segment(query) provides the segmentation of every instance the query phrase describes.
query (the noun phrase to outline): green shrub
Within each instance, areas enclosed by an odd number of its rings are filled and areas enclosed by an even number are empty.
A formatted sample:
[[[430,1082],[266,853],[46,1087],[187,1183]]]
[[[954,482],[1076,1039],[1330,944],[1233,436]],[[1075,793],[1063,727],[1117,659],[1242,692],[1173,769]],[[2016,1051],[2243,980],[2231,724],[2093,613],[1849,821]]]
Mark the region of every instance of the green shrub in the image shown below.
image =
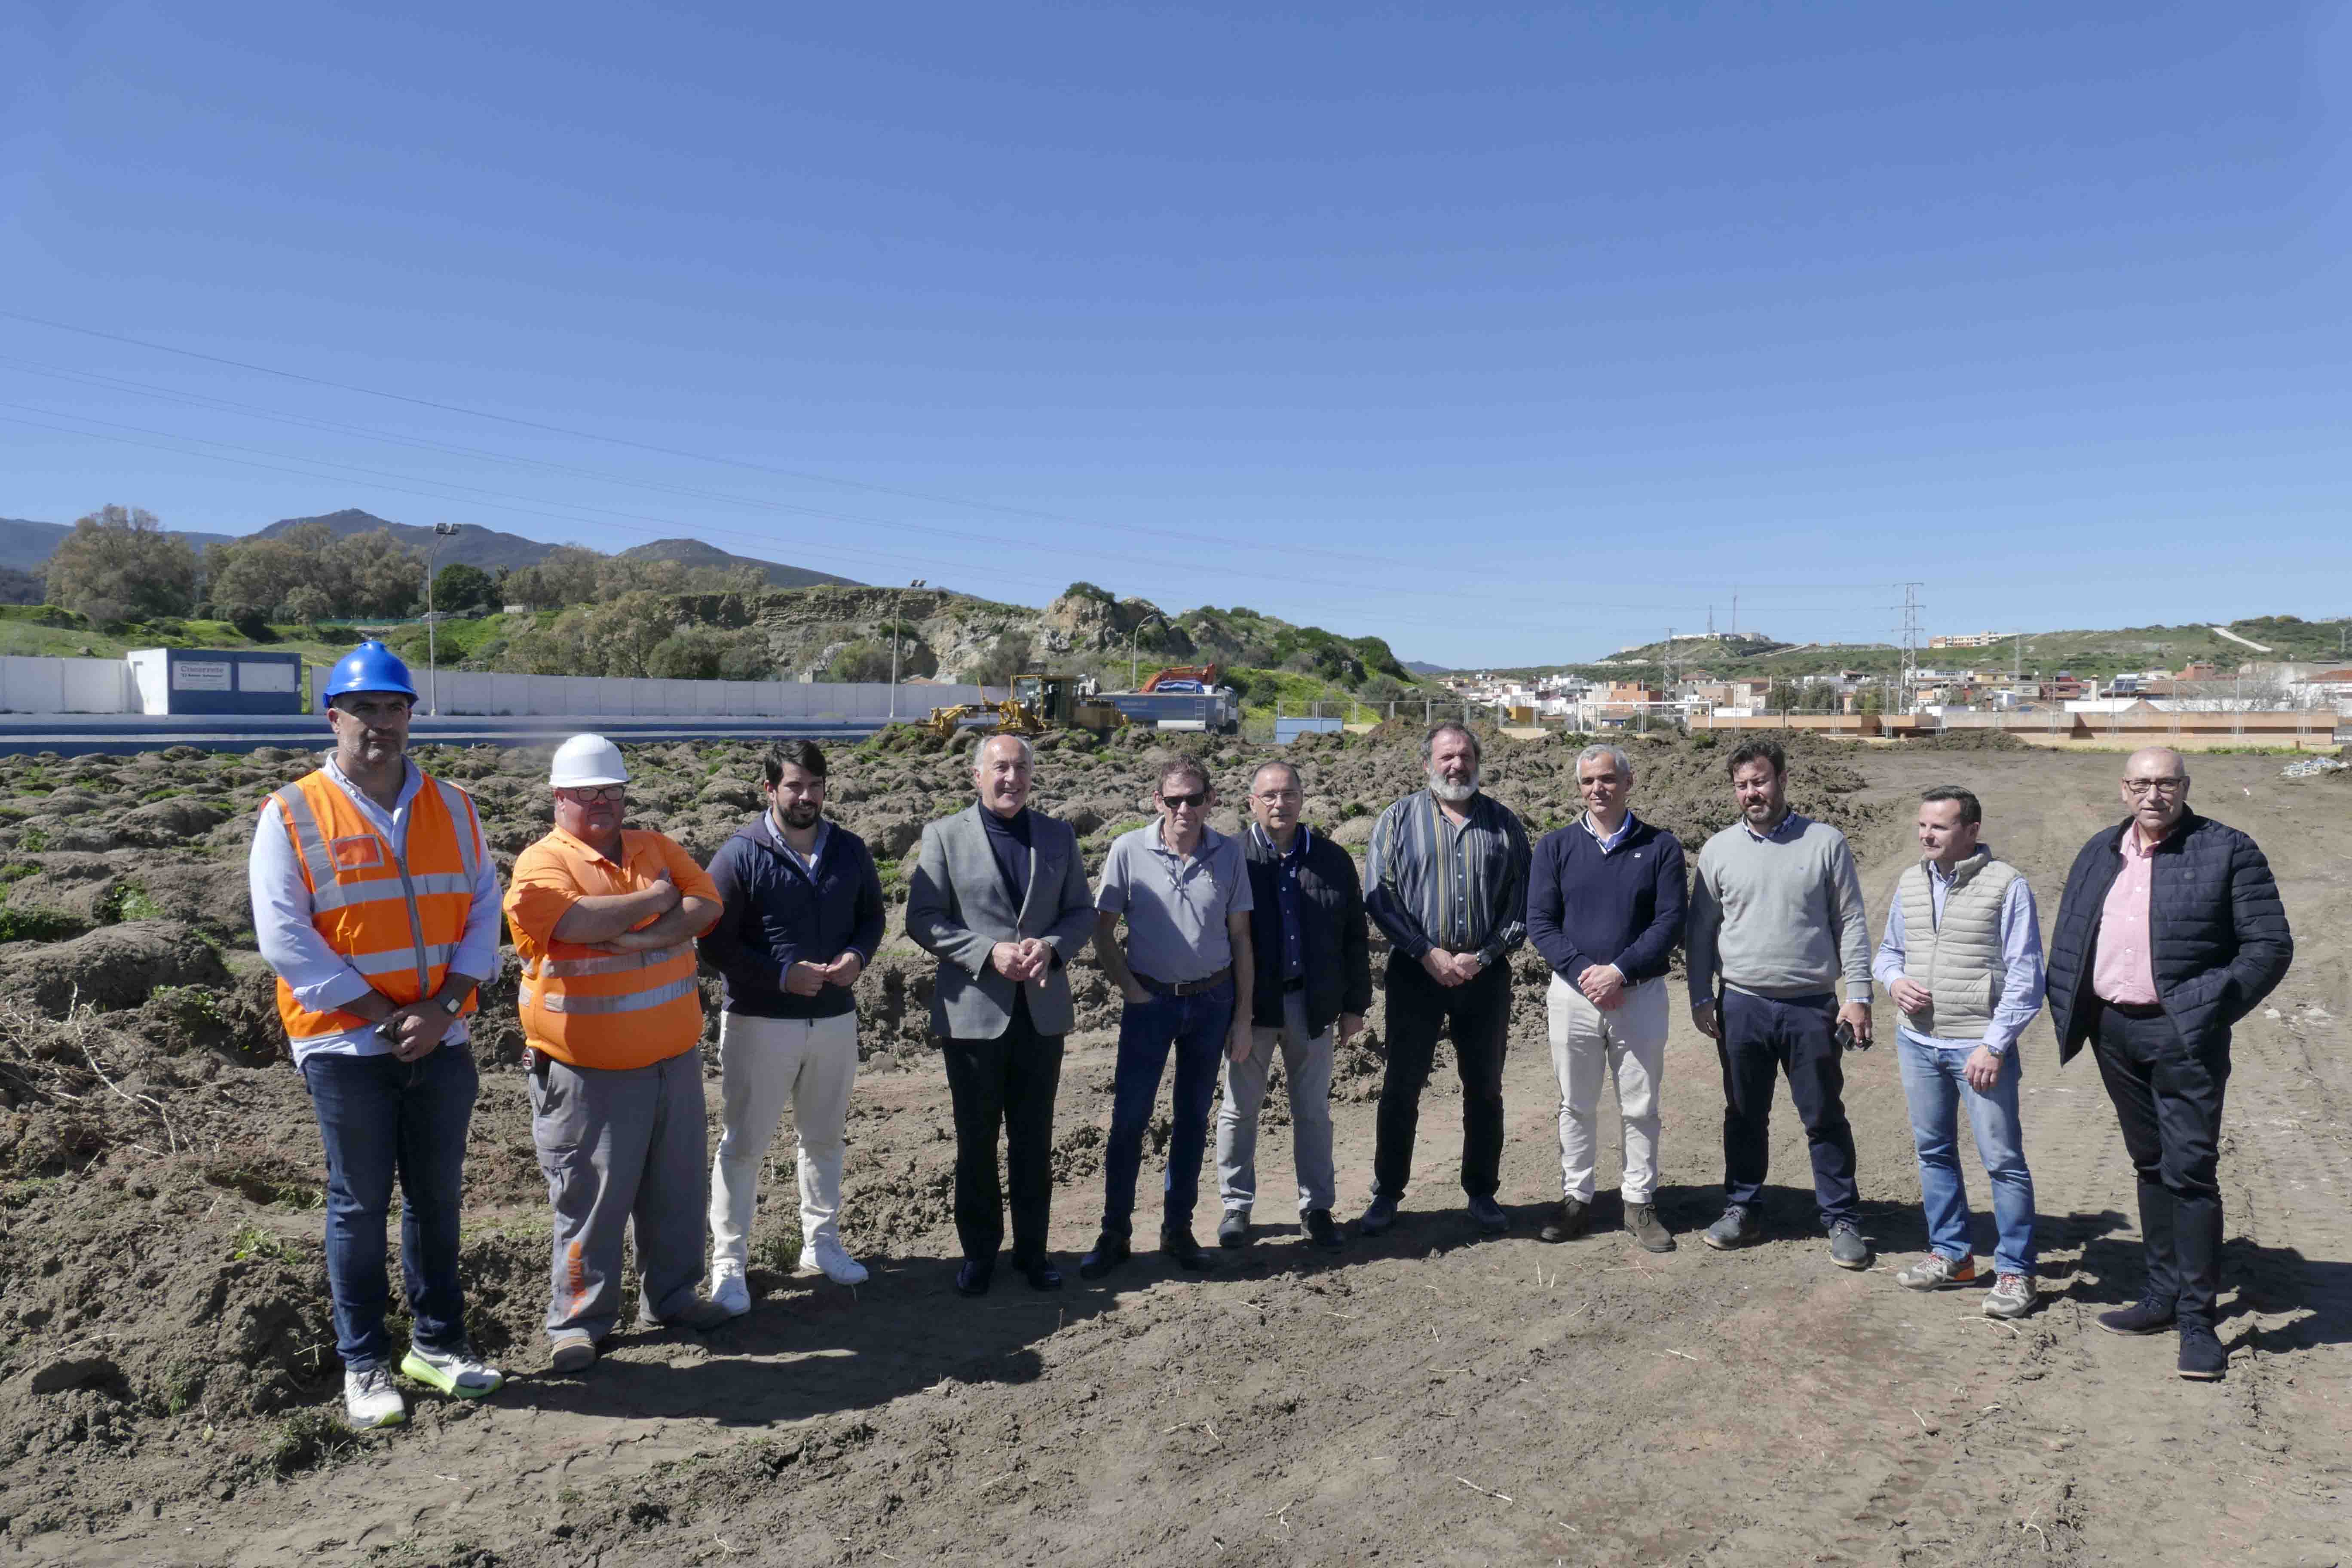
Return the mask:
[[[0,909],[0,942],[26,941],[57,942],[81,935],[89,929],[86,921],[65,911],[47,909]]]

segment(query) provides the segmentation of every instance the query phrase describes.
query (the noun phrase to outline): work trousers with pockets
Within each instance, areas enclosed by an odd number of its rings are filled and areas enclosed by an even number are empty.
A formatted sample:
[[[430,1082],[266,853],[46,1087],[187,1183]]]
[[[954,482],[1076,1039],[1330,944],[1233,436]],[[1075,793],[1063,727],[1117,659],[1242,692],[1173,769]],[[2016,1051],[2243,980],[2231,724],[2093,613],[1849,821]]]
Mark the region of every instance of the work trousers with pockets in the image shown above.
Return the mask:
[[[1717,1016],[1723,1037],[1717,1042],[1727,1102],[1724,1127],[1727,1199],[1731,1205],[1757,1206],[1769,1168],[1769,1125],[1777,1074],[1786,1074],[1793,1101],[1808,1134],[1815,1194],[1823,1226],[1858,1217],[1855,1145],[1843,1102],[1843,1056],[1834,1037],[1837,1006],[1833,994],[1773,999],[1726,986]]]
[[[1488,965],[1468,983],[1449,988],[1430,976],[1418,960],[1392,953],[1386,974],[1388,1058],[1376,1119],[1374,1195],[1401,1201],[1410,1183],[1421,1095],[1432,1072],[1439,1032],[1450,1031],[1464,1093],[1461,1186],[1467,1196],[1491,1198],[1497,1190],[1505,1126],[1502,1084],[1510,1009],[1508,961]]]
[[[1292,1122],[1293,1154],[1300,1212],[1331,1209],[1336,1200],[1329,1095],[1333,1068],[1333,1032],[1328,1027],[1320,1034],[1310,1034],[1303,991],[1290,991],[1284,997],[1283,1024],[1278,1028],[1252,1025],[1252,1054],[1238,1063],[1228,1058],[1223,1068],[1223,1097],[1218,1118],[1217,1155],[1222,1200],[1224,1209],[1248,1215],[1256,1193],[1255,1154],[1259,1118],[1277,1045],[1282,1054]]]
[[[583,1068],[540,1054],[529,1079],[535,1144],[553,1208],[551,1299],[545,1323],[550,1334],[603,1340],[619,1323],[624,1231],[632,1238],[640,1274],[640,1319],[667,1321],[691,1310],[703,1275],[703,1228],[707,1204],[705,1100],[699,1049],[690,1048],[656,1063],[630,1069]]]
[[[1145,1003],[1126,1003],[1122,1012],[1114,1077],[1112,1120],[1105,1152],[1105,1200],[1101,1230],[1117,1237],[1129,1236],[1142,1156],[1141,1151],[1170,1054],[1175,1055],[1171,1127],[1163,1186],[1162,1231],[1188,1230],[1196,1206],[1200,1172],[1206,1152],[1208,1115],[1233,1019],[1236,993],[1230,979],[1206,991],[1179,997],[1143,983],[1151,993]]]
[[[802,1246],[804,1251],[829,1241],[837,1245],[845,1121],[858,1063],[856,1014],[813,1019],[775,1018],[726,1012],[721,1015],[719,1037],[722,1096],[722,1135],[712,1166],[709,1224],[714,1270],[745,1268],[761,1168],[786,1105],[792,1108],[796,1141]]]
[[[1053,1125],[1064,1047],[1063,1036],[1041,1034],[1034,1028],[1024,994],[1018,994],[1004,1033],[992,1038],[944,1038],[940,1043],[950,1094],[957,1139],[953,1206],[964,1258],[992,1265],[1003,1240],[1009,1196],[1015,1267],[1045,1261],[1051,1206]],[[1001,1186],[997,1150],[1000,1129],[1003,1134],[1005,1182]]]
[[[1589,1204],[1594,1196],[1596,1152],[1595,1120],[1604,1078],[1615,1085],[1623,1138],[1622,1202],[1629,1205],[1652,1203],[1658,1175],[1657,1149],[1661,1120],[1658,1100],[1668,1029],[1669,997],[1664,977],[1624,988],[1619,1006],[1604,1011],[1589,1001],[1579,989],[1554,973],[1547,995],[1549,1045],[1561,1096],[1559,1121],[1564,1196]]]
[[[401,1261],[415,1347],[441,1355],[467,1349],[459,1273],[460,1191],[467,1130],[478,1087],[476,1066],[465,1043],[445,1044],[414,1062],[403,1063],[388,1053],[364,1056],[313,1052],[300,1068],[320,1127],[327,1163],[326,1263],[339,1357],[352,1371],[383,1365],[393,1357],[384,1325],[389,1292],[386,1252],[388,1213],[396,1174],[402,1195]]]
[[[2142,1299],[2159,1305],[2170,1303],[2182,1321],[2212,1325],[2219,1288],[2224,1212],[2218,1184],[2218,1145],[2226,1085],[2231,1069],[2229,1032],[2221,1029],[2194,1043],[2185,1041],[2168,1016],[2132,1018],[2113,1006],[2101,1005],[2091,1040],[2101,1075],[2118,1116],[2124,1143],[2136,1170],[2147,1279]]]

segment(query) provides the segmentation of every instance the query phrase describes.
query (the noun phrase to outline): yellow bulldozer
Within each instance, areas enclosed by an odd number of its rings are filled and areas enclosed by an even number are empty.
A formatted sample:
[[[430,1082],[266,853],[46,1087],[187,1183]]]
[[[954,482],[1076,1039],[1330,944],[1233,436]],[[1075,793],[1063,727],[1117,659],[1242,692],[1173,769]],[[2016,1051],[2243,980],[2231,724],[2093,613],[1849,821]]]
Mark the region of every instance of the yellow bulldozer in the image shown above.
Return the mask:
[[[994,718],[993,732],[1034,736],[1056,728],[1083,730],[1100,738],[1129,722],[1117,708],[1097,700],[1089,682],[1067,675],[1030,673],[1014,678],[1011,696],[1003,701],[957,705],[932,710],[924,725],[941,739],[951,737],[966,720]]]

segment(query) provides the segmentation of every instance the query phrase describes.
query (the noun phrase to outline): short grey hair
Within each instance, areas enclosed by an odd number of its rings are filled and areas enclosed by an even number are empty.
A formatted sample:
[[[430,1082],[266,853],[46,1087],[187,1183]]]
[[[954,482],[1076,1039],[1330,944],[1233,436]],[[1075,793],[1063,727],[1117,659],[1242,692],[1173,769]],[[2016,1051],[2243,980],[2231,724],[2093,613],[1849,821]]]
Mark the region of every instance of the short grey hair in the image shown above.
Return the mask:
[[[1008,731],[997,731],[984,737],[975,748],[973,755],[973,771],[977,773],[984,763],[987,748],[997,740],[1010,740],[1019,748],[1024,763],[1034,771],[1034,751],[1031,742],[1025,736]]]
[[[1612,770],[1617,775],[1630,782],[1634,777],[1634,769],[1627,753],[1621,747],[1607,743],[1594,743],[1582,748],[1575,760],[1575,771],[1580,778],[1582,765],[1591,761],[1606,759],[1611,762]]]
[[[1273,759],[1259,763],[1250,775],[1249,787],[1252,794],[1256,793],[1258,783],[1265,772],[1275,769],[1283,770],[1290,775],[1293,786],[1303,791],[1304,785],[1303,777],[1296,765],[1286,761]]]
[[[1450,732],[1461,734],[1467,742],[1472,752],[1474,763],[1483,764],[1483,750],[1477,736],[1463,722],[1453,721],[1443,721],[1431,727],[1424,737],[1423,754],[1425,764],[1433,759],[1435,742],[1442,736]]]

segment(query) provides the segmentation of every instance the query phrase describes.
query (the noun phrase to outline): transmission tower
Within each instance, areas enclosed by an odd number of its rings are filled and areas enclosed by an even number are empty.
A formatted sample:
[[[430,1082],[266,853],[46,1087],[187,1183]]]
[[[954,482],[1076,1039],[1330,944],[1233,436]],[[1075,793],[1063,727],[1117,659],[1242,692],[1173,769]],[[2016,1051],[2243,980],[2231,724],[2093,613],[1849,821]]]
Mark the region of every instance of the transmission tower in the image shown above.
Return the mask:
[[[1907,713],[1914,710],[1920,628],[1917,592],[1924,584],[1916,581],[1900,584],[1905,590],[1903,633],[1903,665],[1901,700],[1901,710]]]

